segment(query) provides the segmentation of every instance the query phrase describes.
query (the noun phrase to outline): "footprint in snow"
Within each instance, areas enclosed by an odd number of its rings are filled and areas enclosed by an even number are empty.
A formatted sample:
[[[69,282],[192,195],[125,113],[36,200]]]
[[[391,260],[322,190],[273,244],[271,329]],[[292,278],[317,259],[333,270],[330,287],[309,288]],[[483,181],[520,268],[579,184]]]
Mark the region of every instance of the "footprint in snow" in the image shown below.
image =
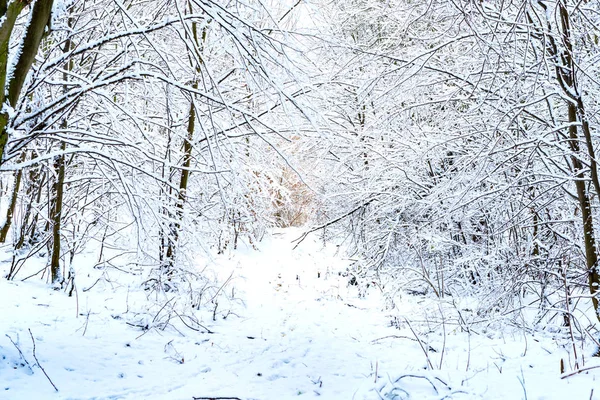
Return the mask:
[[[272,381],[274,381],[281,378],[285,378],[286,377],[278,374],[274,374],[267,377],[267,380]]]

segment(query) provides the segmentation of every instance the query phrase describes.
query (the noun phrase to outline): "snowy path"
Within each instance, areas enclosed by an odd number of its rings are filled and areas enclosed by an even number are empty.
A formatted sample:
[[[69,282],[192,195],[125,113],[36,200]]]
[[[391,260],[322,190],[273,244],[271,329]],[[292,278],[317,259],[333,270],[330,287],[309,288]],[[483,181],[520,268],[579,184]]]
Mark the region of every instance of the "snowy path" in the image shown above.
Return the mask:
[[[424,371],[427,361],[419,344],[405,325],[401,331],[390,326],[391,312],[382,311],[376,289],[365,298],[358,297],[356,287],[347,285],[348,278],[339,275],[348,264],[331,249],[322,250],[318,242],[308,240],[293,252],[290,240],[299,235],[297,231],[284,231],[261,244],[262,251],[242,251],[217,259],[219,274],[226,278],[233,272],[233,307],[227,320],[207,318],[203,323],[216,333],[210,334],[191,331],[153,330],[141,336],[140,329],[126,325],[121,318],[134,301],[135,295],[115,284],[116,292],[109,291],[110,284],[79,294],[79,317],[73,299],[35,283],[0,282],[0,399],[191,399],[195,396],[269,400],[302,398],[339,399],[438,399],[600,399],[600,369],[561,381],[558,366],[561,357],[568,360],[567,350],[559,348],[551,336],[529,337],[500,333],[467,336],[448,325],[445,342],[438,325],[425,337],[431,347],[430,359],[436,369],[442,360],[442,371]],[[38,360],[60,391],[56,393],[35,363],[29,329],[33,332]],[[396,316],[411,318],[411,307],[424,300],[408,298]],[[18,345],[29,365],[25,364],[9,337]],[[427,328],[427,324],[421,324],[420,331]]]

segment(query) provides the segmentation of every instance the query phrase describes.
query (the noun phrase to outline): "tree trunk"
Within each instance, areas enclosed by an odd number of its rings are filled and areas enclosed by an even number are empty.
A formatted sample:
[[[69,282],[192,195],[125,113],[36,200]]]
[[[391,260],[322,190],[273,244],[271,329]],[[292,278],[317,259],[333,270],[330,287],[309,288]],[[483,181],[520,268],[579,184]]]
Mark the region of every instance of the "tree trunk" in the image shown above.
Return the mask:
[[[600,189],[591,132],[585,114],[585,108],[577,80],[576,72],[578,68],[574,60],[573,49],[570,32],[570,17],[566,6],[561,0],[558,5],[560,14],[561,32],[561,39],[564,50],[561,55],[565,65],[561,67],[560,64],[556,66],[557,77],[565,95],[571,98],[568,104],[569,130],[570,145],[572,152],[571,158],[576,176],[575,182],[582,215],[584,243],[588,276],[588,283],[596,316],[600,322],[599,300],[597,296],[600,289],[600,275],[598,271],[598,255],[595,240],[595,235],[590,198],[590,195],[586,186],[586,178],[590,178],[598,196],[600,193]],[[589,163],[590,176],[586,177],[583,172],[585,167],[582,162],[579,142],[581,139],[578,132],[578,125],[582,126],[584,142],[586,146]],[[557,56],[556,45],[550,50]]]
[[[65,156],[62,154],[56,157],[55,168],[57,172],[57,177],[53,189],[55,196],[54,205],[52,208],[52,214],[51,219],[53,226],[52,235],[53,239],[52,244],[51,267],[52,282],[54,285],[58,285],[62,284],[63,279],[60,266],[61,250],[61,228],[63,205],[63,200],[65,173]],[[61,150],[65,150],[67,145],[63,142],[61,145]]]
[[[26,237],[29,236],[29,243],[33,242],[33,236],[35,233],[35,224],[37,224],[37,213],[35,213],[31,226],[29,222],[34,204],[39,204],[43,188],[43,184],[40,180],[40,174],[36,168],[32,168],[29,173],[28,181],[29,180],[24,198],[29,200],[28,201],[22,221],[18,240],[15,245],[15,249],[19,249],[24,245]],[[35,158],[35,151],[31,156]]]
[[[571,38],[570,16],[564,1],[559,0],[556,5],[559,17],[558,25],[555,29],[552,20],[546,20],[546,26],[539,27],[538,31],[549,60],[554,60],[555,77],[567,101],[569,128],[569,145],[571,152],[570,161],[575,177],[575,183],[579,205],[581,210],[583,229],[583,236],[589,289],[592,296],[592,303],[598,319],[600,322],[600,315],[598,295],[600,287],[600,276],[598,272],[598,252],[596,246],[590,194],[585,182],[590,181],[596,193],[600,196],[600,187],[591,132],[585,113],[585,107],[577,79],[578,67],[575,63]],[[580,141],[586,146],[589,168],[587,173],[582,159],[584,155],[581,150]],[[542,2],[538,2],[548,19],[548,5]],[[578,132],[578,126],[582,126],[583,139]],[[529,22],[534,23],[535,19],[528,15]]]
[[[176,249],[178,244],[180,231],[183,220],[186,197],[188,186],[192,156],[193,145],[192,145],[196,121],[196,111],[193,97],[191,98],[188,119],[187,135],[183,143],[183,154],[179,187],[179,191],[175,208],[175,221],[169,222],[169,236],[167,239],[168,244],[166,252],[166,264],[167,272],[171,270],[174,266],[176,254]],[[198,36],[197,23],[193,21],[192,26],[192,37],[198,57],[198,62],[202,63],[201,51],[203,43],[206,39],[206,31],[204,30],[201,38],[202,44]],[[197,79],[192,85],[195,90],[199,87]],[[195,69],[197,73],[201,72],[200,65],[196,65]],[[190,2],[190,12],[192,12],[192,6]],[[190,63],[194,63],[190,56]]]
[[[190,169],[193,149],[192,143],[196,120],[196,113],[194,103],[192,99],[188,116],[187,134],[183,144],[183,151],[182,168],[179,185],[179,191],[176,206],[176,221],[170,223],[171,226],[166,255],[169,269],[174,266],[175,250],[179,236],[179,232],[183,218],[184,207],[186,200],[186,195],[190,173]],[[198,85],[196,81],[193,86],[196,89]]]
[[[582,216],[584,244],[586,260],[586,264],[588,271],[588,283],[591,295],[596,295],[599,289],[600,279],[598,272],[598,257],[595,240],[595,234],[589,193],[586,187],[586,180],[583,172],[584,168],[583,164],[579,158],[580,147],[579,144],[579,138],[575,122],[577,122],[577,107],[573,104],[569,104],[569,120],[572,124],[569,129],[570,145],[572,152],[571,159],[575,173],[575,183]],[[597,296],[593,296],[592,301],[597,318],[600,320],[599,303]]]
[[[66,142],[61,142],[61,154],[56,157],[55,166],[57,177],[53,190],[55,194],[54,206],[52,210],[52,214],[51,219],[53,223],[53,240],[51,262],[52,284],[59,285],[63,283],[63,279],[60,266],[61,250],[61,231],[62,223],[63,201],[65,174],[65,159],[64,150],[66,150]],[[71,60],[65,64],[65,72],[63,72],[63,79],[66,83],[69,78],[67,71],[73,71],[73,61]],[[67,53],[71,48],[71,40],[67,39],[62,52]],[[61,124],[61,128],[65,129],[69,126],[66,117]],[[72,27],[72,20],[69,19],[68,27]],[[63,89],[65,93],[69,90],[65,85]]]
[[[14,68],[10,77],[6,76],[9,56],[9,44],[15,25],[16,20],[28,2],[24,0],[13,0],[8,3],[4,0],[0,2],[0,103],[2,107],[0,113],[0,163],[5,159],[5,149],[9,139],[8,135],[9,109],[16,106],[27,75],[35,59],[51,15],[53,0],[38,0],[34,3],[29,24],[26,29],[23,45],[15,64]]]
[[[18,193],[20,189],[22,178],[23,172],[22,170],[18,170],[15,175],[15,180],[12,194],[10,203],[7,211],[5,223],[0,230],[0,243],[5,243],[7,238],[8,232],[12,224],[14,214],[16,207],[18,197]],[[25,160],[26,152],[24,151],[21,158],[21,162]]]

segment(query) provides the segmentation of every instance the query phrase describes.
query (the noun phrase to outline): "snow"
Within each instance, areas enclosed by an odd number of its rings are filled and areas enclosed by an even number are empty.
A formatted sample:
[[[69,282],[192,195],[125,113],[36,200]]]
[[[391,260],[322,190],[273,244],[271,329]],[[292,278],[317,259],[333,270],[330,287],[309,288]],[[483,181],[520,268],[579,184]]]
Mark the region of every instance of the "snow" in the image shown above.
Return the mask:
[[[255,249],[248,247],[209,259],[198,256],[196,266],[205,274],[216,274],[224,284],[214,322],[210,310],[197,313],[211,333],[191,330],[175,323],[146,331],[126,323],[137,320],[156,323],[138,312],[148,302],[146,292],[114,271],[92,269],[94,252],[82,255],[74,266],[77,271],[78,294],[72,298],[34,278],[23,282],[0,280],[0,399],[191,399],[195,397],[226,397],[244,399],[291,399],[295,398],[354,399],[600,399],[600,369],[592,369],[561,380],[560,360],[564,359],[566,374],[574,370],[573,346],[559,333],[543,330],[527,332],[510,327],[474,326],[470,334],[455,324],[442,303],[430,298],[404,295],[397,299],[395,309],[386,309],[377,287],[359,288],[350,284],[345,272],[351,263],[336,246],[324,244],[312,234],[294,251],[292,240],[302,235],[299,229],[276,230]],[[576,345],[581,367],[600,366],[600,360],[590,357],[593,347]],[[56,393],[33,356],[34,340],[38,361],[58,389]],[[448,317],[436,320],[424,310],[443,310]]]

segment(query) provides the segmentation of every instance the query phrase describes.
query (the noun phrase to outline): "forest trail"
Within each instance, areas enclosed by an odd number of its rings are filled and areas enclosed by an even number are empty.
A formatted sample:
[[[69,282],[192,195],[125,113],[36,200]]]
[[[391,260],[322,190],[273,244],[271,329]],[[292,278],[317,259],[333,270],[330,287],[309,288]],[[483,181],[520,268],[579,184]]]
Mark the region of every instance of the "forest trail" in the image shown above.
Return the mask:
[[[378,300],[377,296],[359,298],[357,288],[348,284],[347,269],[349,261],[343,259],[334,246],[323,248],[316,238],[308,238],[295,251],[292,241],[301,235],[301,230],[282,230],[265,239],[256,250],[250,247],[217,257],[211,268],[218,273],[222,282],[232,277],[226,289],[230,291],[228,304],[218,304],[218,319],[207,318],[201,322],[215,333],[209,334],[190,331],[152,330],[142,335],[139,329],[123,322],[136,306],[136,295],[132,286],[103,281],[90,291],[79,290],[79,299],[69,298],[62,292],[53,292],[40,282],[1,282],[2,303],[9,306],[0,309],[3,334],[0,338],[2,399],[60,398],[71,399],[187,399],[194,397],[236,397],[244,399],[270,399],[305,398],[350,399],[357,395],[361,383],[373,381],[379,358],[370,344],[379,330],[381,336],[394,333],[383,313],[371,308]],[[40,363],[59,390],[56,394],[33,358],[33,343],[28,332],[33,331]],[[91,286],[91,281],[81,287]]]
[[[372,308],[372,299],[357,298],[358,289],[348,284],[349,279],[345,273],[349,263],[331,248],[324,249],[314,240],[307,240],[294,250],[292,240],[300,236],[301,231],[289,230],[269,238],[268,252],[249,252],[240,264],[240,275],[244,283],[248,317],[241,320],[238,327],[244,335],[256,338],[242,343],[235,340],[228,345],[248,347],[251,353],[247,360],[237,365],[239,375],[248,377],[258,386],[264,385],[265,391],[256,398],[273,398],[273,393],[281,393],[282,398],[288,398],[294,395],[321,396],[334,399],[352,398],[358,388],[348,383],[364,380],[374,376],[378,357],[370,346],[376,327],[387,333],[385,315]]]
[[[449,324],[445,339],[436,323],[424,322],[416,310],[428,306],[427,299],[405,296],[396,310],[385,310],[377,288],[371,288],[363,297],[356,286],[350,285],[346,271],[350,262],[332,245],[324,247],[317,237],[310,237],[294,250],[292,241],[301,235],[301,230],[288,229],[275,232],[258,245],[258,250],[247,248],[216,257],[211,264],[223,282],[231,277],[224,300],[219,301],[215,322],[208,312],[201,322],[215,333],[211,334],[182,329],[152,329],[145,333],[127,323],[135,313],[138,293],[115,282],[79,294],[79,316],[75,317],[75,300],[40,283],[0,281],[2,336],[0,340],[0,399],[157,399],[228,398],[272,400],[313,398],[337,400],[411,399],[589,399],[596,377],[559,379],[557,364],[564,353],[550,337],[529,338],[524,352],[523,338],[507,333],[466,335]],[[35,361],[29,328],[33,333],[38,361],[60,391],[55,392]],[[404,318],[411,320],[422,341],[418,342],[406,323],[397,328],[389,322]],[[427,355],[435,370],[430,369],[421,345],[428,347]],[[590,398],[599,399],[598,390]]]

